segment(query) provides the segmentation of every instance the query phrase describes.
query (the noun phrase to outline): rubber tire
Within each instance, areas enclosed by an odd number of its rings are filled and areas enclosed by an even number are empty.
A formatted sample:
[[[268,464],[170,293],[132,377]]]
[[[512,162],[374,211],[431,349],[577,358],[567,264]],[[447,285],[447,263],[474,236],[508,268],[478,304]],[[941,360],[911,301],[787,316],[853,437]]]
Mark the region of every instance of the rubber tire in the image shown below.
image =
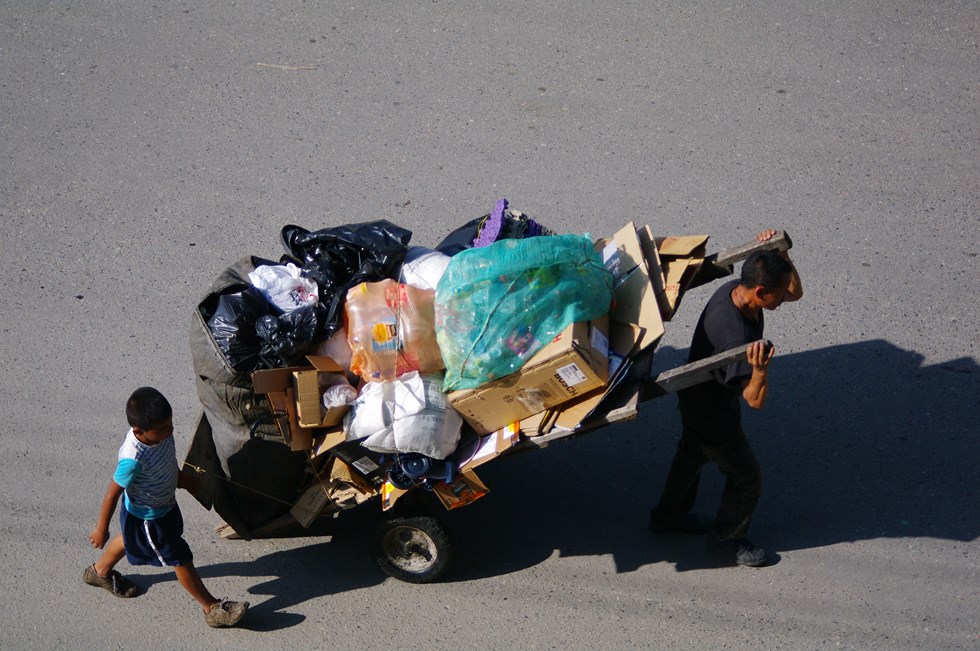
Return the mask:
[[[377,526],[373,542],[373,553],[380,568],[391,577],[408,583],[421,584],[433,582],[442,577],[451,565],[452,555],[451,543],[445,530],[437,518],[429,516],[418,516],[414,517],[397,517],[384,520]]]

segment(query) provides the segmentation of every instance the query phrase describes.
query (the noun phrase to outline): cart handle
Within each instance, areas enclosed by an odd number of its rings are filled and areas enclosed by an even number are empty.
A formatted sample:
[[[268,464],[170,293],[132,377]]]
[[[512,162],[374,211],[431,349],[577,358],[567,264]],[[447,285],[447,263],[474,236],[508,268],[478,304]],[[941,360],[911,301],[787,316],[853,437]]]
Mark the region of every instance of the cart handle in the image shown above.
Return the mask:
[[[661,373],[647,383],[643,399],[653,398],[680,390],[712,379],[711,372],[717,369],[728,365],[745,357],[753,343],[738,347]],[[773,345],[771,341],[762,338],[767,354]]]
[[[259,417],[251,424],[249,431],[249,438],[253,439],[258,436],[261,438],[266,438],[258,433],[257,429],[262,425],[267,423],[274,422],[287,416],[286,412],[282,410],[272,409],[270,413]],[[276,437],[276,439],[281,441],[281,437]]]

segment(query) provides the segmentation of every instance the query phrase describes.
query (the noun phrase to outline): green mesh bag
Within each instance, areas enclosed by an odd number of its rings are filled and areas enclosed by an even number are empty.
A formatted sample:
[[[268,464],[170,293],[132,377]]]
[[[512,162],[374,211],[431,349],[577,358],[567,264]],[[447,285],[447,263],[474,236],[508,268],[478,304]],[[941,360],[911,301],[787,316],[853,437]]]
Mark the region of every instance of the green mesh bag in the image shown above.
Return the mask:
[[[571,323],[595,319],[607,314],[612,300],[612,279],[588,237],[576,235],[557,235],[522,239],[501,240],[486,247],[464,250],[453,257],[438,284],[435,303],[435,317],[437,341],[447,369],[443,387],[445,391],[473,388],[515,372],[532,356]]]

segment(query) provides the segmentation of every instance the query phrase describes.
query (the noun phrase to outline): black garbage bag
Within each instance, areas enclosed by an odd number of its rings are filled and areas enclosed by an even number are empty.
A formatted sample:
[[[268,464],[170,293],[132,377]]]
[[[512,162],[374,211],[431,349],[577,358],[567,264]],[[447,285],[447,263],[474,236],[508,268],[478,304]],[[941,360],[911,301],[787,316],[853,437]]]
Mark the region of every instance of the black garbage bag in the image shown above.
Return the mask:
[[[256,332],[256,324],[263,316],[272,315],[273,320],[277,311],[261,293],[252,286],[240,292],[218,296],[214,311],[207,323],[216,344],[232,368],[238,373],[247,374],[259,368],[265,367],[262,358],[261,341]]]
[[[281,315],[263,315],[255,322],[255,332],[259,346],[259,356],[264,368],[276,368],[290,366],[300,363],[305,355],[314,349],[318,322],[317,305],[309,305]]]
[[[316,340],[327,339],[343,326],[343,307],[347,290],[363,282],[374,282],[390,278],[397,279],[400,267],[404,260],[412,233],[385,220],[378,220],[311,231],[295,225],[287,225],[282,229],[281,237],[284,248],[301,266],[303,275],[315,281],[319,289],[318,320]]]

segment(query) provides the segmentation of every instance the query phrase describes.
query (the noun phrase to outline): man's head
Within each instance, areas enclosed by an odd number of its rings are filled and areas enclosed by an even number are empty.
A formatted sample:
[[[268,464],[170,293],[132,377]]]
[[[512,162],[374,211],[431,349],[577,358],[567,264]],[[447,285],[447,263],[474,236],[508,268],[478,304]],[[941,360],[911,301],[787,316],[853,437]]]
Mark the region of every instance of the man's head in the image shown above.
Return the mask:
[[[787,260],[771,249],[752,253],[742,266],[740,285],[752,294],[754,307],[775,310],[783,301],[792,277],[792,266]]]
[[[173,434],[172,413],[171,406],[165,397],[157,389],[150,387],[142,387],[133,392],[127,402],[126,411],[128,423],[138,437],[147,439],[149,443],[158,443]]]

